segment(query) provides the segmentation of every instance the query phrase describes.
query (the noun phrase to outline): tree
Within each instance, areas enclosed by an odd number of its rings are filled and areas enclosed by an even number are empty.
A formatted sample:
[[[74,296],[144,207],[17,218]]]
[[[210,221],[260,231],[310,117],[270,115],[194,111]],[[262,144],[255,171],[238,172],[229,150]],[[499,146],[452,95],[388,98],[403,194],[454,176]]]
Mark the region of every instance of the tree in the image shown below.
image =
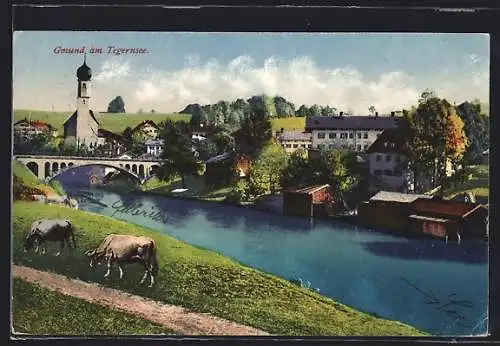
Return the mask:
[[[192,115],[190,119],[190,124],[195,126],[199,126],[200,124],[208,122],[207,121],[207,115],[204,110],[203,110],[199,104],[193,104],[195,105],[190,105],[190,114]]]
[[[157,175],[162,181],[168,181],[177,176],[181,176],[182,187],[186,189],[185,176],[196,174],[201,168],[201,164],[196,157],[194,157],[192,150],[192,143],[187,132],[184,132],[184,126],[177,126],[170,118],[161,124],[160,133],[159,137],[165,141],[164,148],[161,157],[165,162],[159,167]]]
[[[297,109],[296,115],[299,117],[306,117],[310,115],[309,108],[307,106],[303,105],[302,104],[298,110]]]
[[[372,104],[368,109],[371,114],[374,115],[376,113],[376,109]]]
[[[109,113],[125,113],[125,105],[123,100],[121,96],[117,96],[109,103],[107,111]]]
[[[257,160],[253,163],[250,174],[250,181],[254,188],[254,189],[263,193],[270,193],[274,194],[280,182],[282,170],[286,167],[287,161],[287,155],[281,146],[275,142],[271,142],[264,147]]]
[[[280,96],[275,96],[273,100],[277,115],[275,116],[280,117],[290,117],[295,115],[295,108],[294,104],[288,101],[284,98]]]
[[[124,138],[128,140],[128,141],[132,141],[132,128],[130,127],[126,127],[123,132],[122,134]]]
[[[309,115],[312,116],[321,116],[321,107],[316,104],[315,104],[309,108]]]
[[[331,107],[327,105],[327,106],[321,108],[321,115],[326,117],[330,117],[335,116],[336,110],[336,109]]]
[[[352,163],[352,157],[349,156],[348,152],[337,149],[333,149],[331,150],[325,150],[321,152],[319,161],[315,165],[313,169],[315,173],[313,177],[313,181],[318,184],[329,184],[337,190],[341,192],[349,191],[357,181],[356,177],[351,174],[349,167]]]
[[[299,149],[291,154],[288,159],[286,167],[282,171],[280,183],[282,187],[296,187],[309,184],[312,179],[312,171],[308,161],[306,152],[302,149]]]
[[[257,150],[258,150],[262,147],[264,143],[270,140],[272,136],[272,125],[268,115],[262,110],[257,110],[252,112],[244,118],[241,124],[240,130],[237,131],[237,144],[240,146],[248,146]]]
[[[464,161],[471,164],[476,164],[480,161],[482,152],[489,147],[489,117],[482,112],[481,105],[479,101],[472,102],[474,103],[465,102],[456,107],[457,113],[464,123],[464,131],[468,141],[468,145],[464,154]]]
[[[415,177],[415,186],[419,191],[422,186],[421,181],[430,178],[431,186],[434,187],[444,182],[446,175],[446,168],[448,160],[457,160],[461,158],[467,145],[467,138],[463,130],[463,123],[457,115],[453,106],[444,99],[438,98],[434,92],[426,90],[422,94],[419,100],[418,106],[405,114],[399,125],[407,139],[403,149]]]

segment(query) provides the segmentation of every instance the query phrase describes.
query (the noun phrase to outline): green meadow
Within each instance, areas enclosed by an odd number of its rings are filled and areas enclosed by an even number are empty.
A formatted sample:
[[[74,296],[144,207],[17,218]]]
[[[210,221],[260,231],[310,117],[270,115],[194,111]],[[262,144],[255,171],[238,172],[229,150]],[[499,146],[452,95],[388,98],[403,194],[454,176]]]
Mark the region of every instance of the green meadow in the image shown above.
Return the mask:
[[[115,335],[120,334],[125,335],[142,334],[140,335],[163,334],[176,334],[172,331],[143,319],[124,312],[90,303],[82,299],[64,295],[25,281],[15,277],[13,281],[12,308],[12,325],[15,333],[21,333],[43,335]]]

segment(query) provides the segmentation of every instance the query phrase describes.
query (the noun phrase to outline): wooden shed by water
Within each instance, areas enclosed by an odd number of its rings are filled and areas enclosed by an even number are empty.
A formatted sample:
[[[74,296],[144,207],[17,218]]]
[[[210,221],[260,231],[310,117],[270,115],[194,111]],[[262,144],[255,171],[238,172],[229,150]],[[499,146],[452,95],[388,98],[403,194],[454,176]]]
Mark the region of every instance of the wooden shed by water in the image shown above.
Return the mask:
[[[286,215],[308,217],[322,216],[323,212],[326,215],[325,205],[333,202],[333,191],[329,184],[325,184],[323,185],[310,186],[304,188],[287,190],[283,192],[283,213]]]

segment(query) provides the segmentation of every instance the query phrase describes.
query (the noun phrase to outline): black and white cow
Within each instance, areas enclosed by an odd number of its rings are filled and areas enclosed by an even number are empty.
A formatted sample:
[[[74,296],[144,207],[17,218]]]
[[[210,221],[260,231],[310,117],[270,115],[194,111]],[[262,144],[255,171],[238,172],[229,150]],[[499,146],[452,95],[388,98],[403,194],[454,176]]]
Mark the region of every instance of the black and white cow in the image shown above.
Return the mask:
[[[65,241],[70,249],[71,247],[70,236],[74,247],[76,250],[76,244],[74,236],[74,228],[72,224],[69,220],[38,220],[33,223],[25,238],[24,247],[24,251],[27,252],[31,250],[35,245],[35,252],[38,252],[39,246],[43,245],[42,252],[40,253],[45,254],[47,251],[47,241],[61,241],[61,246],[60,250],[55,256],[59,256],[64,248]]]
[[[150,275],[150,288],[154,283],[154,278],[158,272],[158,265],[156,255],[156,248],[155,241],[151,238],[142,236],[138,236],[114,234],[110,234],[105,237],[96,249],[87,251],[86,254],[90,261],[90,267],[103,262],[107,262],[107,271],[103,277],[109,276],[112,264],[115,263],[118,267],[121,279],[124,274],[122,264],[140,262],[145,268],[145,272],[140,282],[141,284],[145,281],[148,274]]]

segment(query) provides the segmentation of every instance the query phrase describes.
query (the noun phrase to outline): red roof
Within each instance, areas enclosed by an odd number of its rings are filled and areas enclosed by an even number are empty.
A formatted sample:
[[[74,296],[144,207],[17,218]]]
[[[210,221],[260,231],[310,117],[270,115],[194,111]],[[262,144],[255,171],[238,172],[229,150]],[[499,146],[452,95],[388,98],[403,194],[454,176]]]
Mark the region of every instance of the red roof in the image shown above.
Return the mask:
[[[412,207],[415,212],[421,214],[429,213],[432,214],[437,214],[445,216],[461,217],[465,217],[484,206],[480,204],[476,203],[467,203],[458,201],[442,200],[416,199],[418,200],[414,201]]]
[[[325,184],[323,185],[310,186],[308,187],[292,190],[288,190],[285,192],[293,193],[308,194],[312,194],[315,192],[322,190],[322,189],[330,187],[330,185],[328,184]]]

